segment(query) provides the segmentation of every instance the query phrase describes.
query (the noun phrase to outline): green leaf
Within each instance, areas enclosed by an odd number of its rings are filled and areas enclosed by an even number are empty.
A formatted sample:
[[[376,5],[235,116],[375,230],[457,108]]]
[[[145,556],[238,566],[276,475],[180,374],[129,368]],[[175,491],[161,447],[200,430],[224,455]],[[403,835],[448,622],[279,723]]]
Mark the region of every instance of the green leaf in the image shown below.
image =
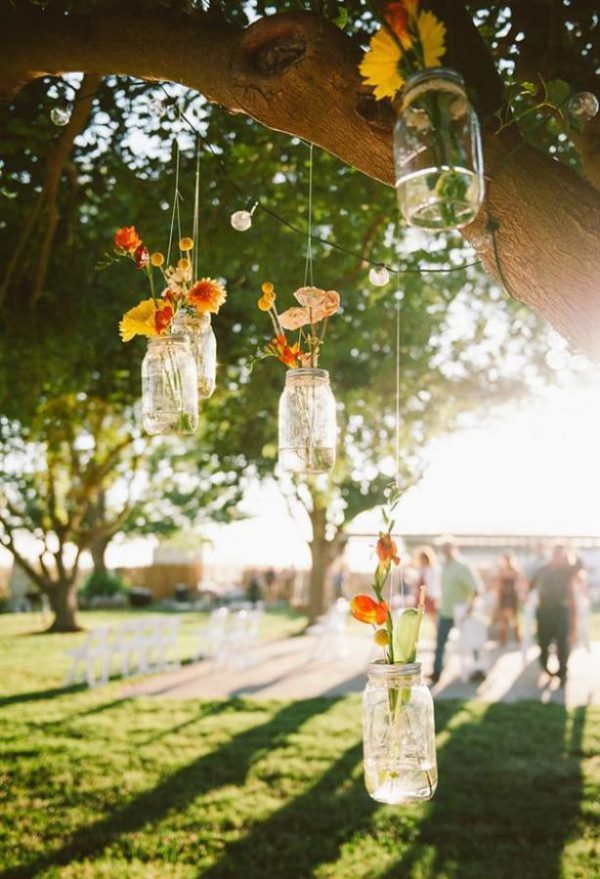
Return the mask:
[[[556,80],[552,80],[546,83],[546,91],[547,101],[560,109],[564,107],[570,95],[571,91],[569,84],[562,80],[558,79]]]
[[[395,661],[405,663],[410,663],[415,661],[417,644],[421,621],[421,613],[415,608],[406,608],[395,625],[393,642]]]

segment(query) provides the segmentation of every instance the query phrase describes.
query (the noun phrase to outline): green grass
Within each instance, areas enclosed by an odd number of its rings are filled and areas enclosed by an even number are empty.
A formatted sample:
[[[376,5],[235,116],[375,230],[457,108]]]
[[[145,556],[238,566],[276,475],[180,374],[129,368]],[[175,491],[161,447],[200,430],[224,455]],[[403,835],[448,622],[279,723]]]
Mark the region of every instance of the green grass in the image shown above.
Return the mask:
[[[568,712],[560,705],[441,702],[436,706],[440,784],[434,799],[427,805],[401,808],[380,807],[366,796],[362,781],[359,697],[294,702],[121,700],[118,680],[96,690],[59,691],[64,665],[62,652],[77,636],[19,635],[32,624],[23,617],[0,618],[4,696],[0,700],[3,757],[0,811],[0,879],[110,877],[114,879],[516,879],[593,879],[598,849],[593,837],[598,775],[598,710],[581,708]],[[266,628],[274,634],[296,629],[303,621],[280,616],[269,620]],[[86,626],[99,622],[105,614],[84,614]],[[183,644],[190,635],[193,619],[183,624]]]

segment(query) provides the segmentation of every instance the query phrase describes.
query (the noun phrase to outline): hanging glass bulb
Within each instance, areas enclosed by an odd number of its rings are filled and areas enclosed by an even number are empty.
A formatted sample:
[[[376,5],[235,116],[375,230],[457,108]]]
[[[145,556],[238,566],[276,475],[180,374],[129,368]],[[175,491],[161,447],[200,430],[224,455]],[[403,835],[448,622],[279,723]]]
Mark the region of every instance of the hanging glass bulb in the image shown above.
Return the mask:
[[[252,225],[252,215],[249,211],[243,210],[234,212],[231,216],[231,226],[236,230],[242,232],[247,231]]]
[[[382,287],[389,283],[390,275],[387,267],[383,265],[371,267],[369,274],[369,281],[375,286]]]
[[[52,108],[50,114],[50,119],[54,125],[62,127],[68,124],[71,118],[71,109],[66,105],[57,105]]]
[[[600,107],[600,103],[597,97],[592,92],[586,91],[582,91],[571,96],[567,104],[567,113],[572,119],[583,122],[589,121],[598,114]]]

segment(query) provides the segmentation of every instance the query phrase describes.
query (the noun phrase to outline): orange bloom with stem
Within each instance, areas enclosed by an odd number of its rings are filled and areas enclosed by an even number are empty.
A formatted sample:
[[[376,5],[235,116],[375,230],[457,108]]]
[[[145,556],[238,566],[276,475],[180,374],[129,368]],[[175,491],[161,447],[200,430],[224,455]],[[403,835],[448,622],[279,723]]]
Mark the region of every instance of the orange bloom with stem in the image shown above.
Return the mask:
[[[142,244],[142,240],[135,228],[135,226],[124,226],[115,232],[114,243],[116,249],[124,253],[133,254]]]
[[[377,601],[367,594],[361,594],[354,595],[350,603],[350,610],[353,617],[359,621],[380,626],[386,622],[389,610],[386,601]]]
[[[387,563],[392,562],[396,565],[400,564],[400,559],[395,541],[393,541],[389,533],[380,533],[376,548],[377,555],[381,563]]]
[[[388,25],[393,32],[407,49],[411,41],[409,30],[411,18],[415,17],[417,11],[419,0],[402,0],[402,2],[396,2],[388,3],[385,9],[384,17]]]
[[[187,304],[194,308],[199,313],[207,312],[218,313],[220,307],[224,302],[226,298],[226,294],[225,289],[222,284],[213,279],[207,278],[203,278],[195,283],[192,288],[188,291],[186,298]]]
[[[297,368],[300,364],[300,351],[299,344],[295,343],[289,346],[285,335],[281,334],[271,341],[268,347],[268,351],[279,359],[282,363],[291,368]]]

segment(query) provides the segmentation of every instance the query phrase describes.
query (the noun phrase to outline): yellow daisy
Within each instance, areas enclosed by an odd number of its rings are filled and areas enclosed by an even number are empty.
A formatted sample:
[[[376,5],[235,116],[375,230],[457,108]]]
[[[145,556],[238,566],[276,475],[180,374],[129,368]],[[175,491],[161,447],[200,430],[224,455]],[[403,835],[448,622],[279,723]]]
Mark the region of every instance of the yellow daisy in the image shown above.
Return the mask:
[[[156,324],[156,306],[154,300],[150,299],[141,302],[125,314],[119,324],[119,331],[123,342],[127,342],[137,335],[141,335],[149,337],[153,337],[158,335]]]
[[[445,25],[430,11],[424,11],[419,14],[418,21],[418,32],[423,51],[424,62],[426,67],[436,67],[440,65],[443,56],[445,52],[445,46],[444,42],[446,31]]]
[[[361,74],[367,84],[374,87],[374,96],[378,101],[387,97],[393,98],[405,82],[398,69],[398,65],[401,58],[401,51],[397,43],[385,28],[381,28],[372,38],[370,44],[370,49],[363,58],[359,68]],[[422,16],[429,13],[422,13]]]

